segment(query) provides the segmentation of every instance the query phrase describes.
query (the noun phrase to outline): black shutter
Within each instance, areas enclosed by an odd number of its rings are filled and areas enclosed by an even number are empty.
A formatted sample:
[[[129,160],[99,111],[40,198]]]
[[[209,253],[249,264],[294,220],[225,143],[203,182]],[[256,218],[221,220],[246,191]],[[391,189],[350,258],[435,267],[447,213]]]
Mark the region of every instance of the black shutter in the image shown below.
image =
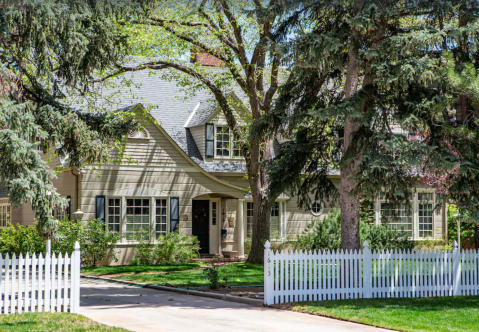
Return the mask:
[[[179,197],[170,197],[170,232],[174,232],[178,230],[177,229],[179,221]]]
[[[104,224],[105,222],[105,203],[106,198],[105,195],[96,195],[96,211],[95,218],[98,219],[99,219],[99,224]]]
[[[207,123],[205,127],[205,157],[209,158],[213,158],[214,156],[214,124],[210,123]]]
[[[66,215],[68,216],[68,220],[72,220],[71,215],[71,196],[69,195],[68,194],[67,199],[68,201],[66,209]]]

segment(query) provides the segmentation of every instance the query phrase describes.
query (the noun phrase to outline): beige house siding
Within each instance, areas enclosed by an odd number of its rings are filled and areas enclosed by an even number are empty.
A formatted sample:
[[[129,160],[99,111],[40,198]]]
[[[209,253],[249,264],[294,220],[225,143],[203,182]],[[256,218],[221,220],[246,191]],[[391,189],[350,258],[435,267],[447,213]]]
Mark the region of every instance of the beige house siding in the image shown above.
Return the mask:
[[[201,126],[197,126],[189,128],[191,135],[192,135],[196,145],[203,159],[204,157],[205,159],[205,126],[203,125],[199,125]]]
[[[71,173],[71,171],[64,171],[59,174],[57,178],[52,180],[53,184],[57,190],[58,193],[64,198],[70,195],[71,197],[71,213],[75,212],[77,207],[76,204],[77,193],[76,188],[76,176]],[[34,224],[34,214],[30,204],[26,203],[20,207],[12,210],[12,214],[11,218],[12,224],[19,224],[27,226]]]

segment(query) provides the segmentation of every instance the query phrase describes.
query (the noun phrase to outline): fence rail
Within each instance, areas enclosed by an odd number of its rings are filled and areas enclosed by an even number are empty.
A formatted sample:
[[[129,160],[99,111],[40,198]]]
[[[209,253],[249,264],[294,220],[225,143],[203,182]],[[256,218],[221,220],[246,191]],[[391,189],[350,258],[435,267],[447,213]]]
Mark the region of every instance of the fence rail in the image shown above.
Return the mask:
[[[407,297],[426,297],[468,295],[479,295],[479,252],[471,250],[460,251],[454,241],[453,250],[439,250],[371,251],[366,240],[363,250],[303,251],[272,251],[268,240],[265,245],[265,292],[264,301],[267,305],[290,302],[364,298]]]
[[[34,256],[20,254],[17,258],[15,254],[11,257],[8,253],[4,258],[0,253],[0,313],[6,314],[10,313],[35,312],[66,312],[79,313],[80,281],[80,245],[76,242],[71,258],[67,253],[63,255],[44,255]]]

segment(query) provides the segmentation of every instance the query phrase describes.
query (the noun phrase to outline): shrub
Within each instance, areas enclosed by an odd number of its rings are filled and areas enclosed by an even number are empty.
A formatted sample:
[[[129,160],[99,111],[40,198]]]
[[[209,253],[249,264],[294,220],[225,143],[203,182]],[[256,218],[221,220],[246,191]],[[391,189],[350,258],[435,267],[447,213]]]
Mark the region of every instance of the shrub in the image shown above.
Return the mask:
[[[141,265],[155,265],[165,263],[186,263],[191,262],[193,258],[198,257],[200,248],[197,237],[193,236],[181,235],[175,232],[167,233],[159,238],[155,244],[151,243],[148,237],[144,237],[150,230],[142,230],[135,233],[134,238],[138,243],[135,247],[135,255],[134,259]]]
[[[15,254],[18,255],[22,252],[25,256],[28,252],[30,255],[35,254],[45,253],[46,244],[39,234],[36,227],[19,225],[13,226],[12,224],[8,223],[6,227],[0,229],[0,251],[4,257],[8,253],[11,255]]]
[[[209,288],[212,289],[217,289],[221,287],[226,287],[227,285],[228,277],[226,276],[221,277],[219,272],[215,265],[211,266],[213,267],[203,269],[204,278],[208,280]]]
[[[97,221],[88,221],[87,223],[65,220],[60,222],[56,239],[52,241],[52,252],[72,255],[74,248],[74,243],[78,240],[80,244],[81,260],[81,264],[85,266],[94,266],[106,259],[116,259],[113,249],[120,238],[117,234],[108,233]],[[13,225],[9,224],[4,228],[0,228],[0,251],[4,256],[6,253],[13,254],[35,254],[45,253],[46,249],[45,241],[39,235],[36,225],[32,226]]]
[[[315,219],[307,227],[304,233],[298,237],[296,244],[296,248],[310,250],[322,249],[336,250],[341,248],[341,212],[337,209],[332,209],[328,215],[322,221]],[[400,231],[390,229],[387,225],[379,225],[371,224],[363,218],[360,219],[360,238],[361,246],[366,239],[372,250],[379,249],[413,249],[414,243],[408,239],[406,234]]]

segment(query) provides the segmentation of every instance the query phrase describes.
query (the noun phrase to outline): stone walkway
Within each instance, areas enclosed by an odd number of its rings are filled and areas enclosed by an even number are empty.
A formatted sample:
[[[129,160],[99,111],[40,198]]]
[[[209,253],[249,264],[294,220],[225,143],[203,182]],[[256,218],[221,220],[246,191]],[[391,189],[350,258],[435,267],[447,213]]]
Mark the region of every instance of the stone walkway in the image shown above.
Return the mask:
[[[122,285],[99,280],[93,280],[81,279],[81,314],[102,323],[121,327],[134,331],[150,331],[177,332],[181,331],[200,332],[272,331],[277,332],[362,332],[387,331],[372,327],[321,317],[267,308],[260,308],[247,305],[200,297]]]

